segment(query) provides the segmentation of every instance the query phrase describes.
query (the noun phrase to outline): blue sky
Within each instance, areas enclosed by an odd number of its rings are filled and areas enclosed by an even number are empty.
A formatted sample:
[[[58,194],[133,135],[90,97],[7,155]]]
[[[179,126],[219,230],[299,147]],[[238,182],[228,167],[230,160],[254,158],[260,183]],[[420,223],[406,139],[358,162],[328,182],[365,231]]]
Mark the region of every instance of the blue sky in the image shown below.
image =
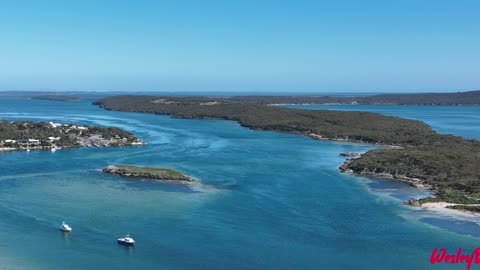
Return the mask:
[[[287,91],[291,92],[374,91],[454,91],[480,89],[480,1],[405,0],[393,1],[248,1],[107,1],[47,1],[0,1],[0,90],[71,90],[194,91]]]

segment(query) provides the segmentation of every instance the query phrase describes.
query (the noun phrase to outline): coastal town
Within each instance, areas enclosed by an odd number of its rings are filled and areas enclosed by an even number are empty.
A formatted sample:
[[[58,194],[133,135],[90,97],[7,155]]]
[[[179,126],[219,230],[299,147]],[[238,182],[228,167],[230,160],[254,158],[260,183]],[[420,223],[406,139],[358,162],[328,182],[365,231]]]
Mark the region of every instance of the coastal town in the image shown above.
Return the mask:
[[[0,122],[0,151],[27,150],[25,151],[50,149],[53,151],[63,148],[82,147],[104,147],[134,145],[142,145],[146,144],[129,132],[116,128],[106,127],[84,126],[65,123],[44,122],[16,121],[11,122],[4,120]]]

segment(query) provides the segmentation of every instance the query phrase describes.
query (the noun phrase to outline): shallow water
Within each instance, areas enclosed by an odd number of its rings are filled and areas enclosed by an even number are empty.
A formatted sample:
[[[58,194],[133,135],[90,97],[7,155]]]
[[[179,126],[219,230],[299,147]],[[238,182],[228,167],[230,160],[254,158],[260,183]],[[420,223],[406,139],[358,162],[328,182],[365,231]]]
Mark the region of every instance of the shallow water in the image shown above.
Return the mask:
[[[166,116],[105,111],[90,104],[91,100],[64,102],[3,98],[0,102],[0,118],[15,120],[24,119],[115,126],[129,130],[150,144],[140,147],[62,150],[54,153],[46,151],[0,153],[0,245],[0,269],[403,269],[430,269],[429,259],[433,247],[444,247],[455,252],[458,246],[470,251],[477,246],[479,226],[474,222],[434,215],[430,212],[404,207],[400,201],[422,194],[418,190],[399,182],[341,174],[337,168],[344,160],[338,153],[349,151],[367,151],[373,147],[367,145],[320,141],[294,135],[250,130],[228,121],[173,119]],[[120,163],[172,167],[198,179],[196,183],[189,185],[132,180],[104,174],[100,169],[108,165]],[[130,232],[138,244],[133,248],[118,246],[114,240]],[[72,234],[63,234],[56,229],[64,219],[74,228]],[[465,265],[435,265],[434,269],[465,269]]]

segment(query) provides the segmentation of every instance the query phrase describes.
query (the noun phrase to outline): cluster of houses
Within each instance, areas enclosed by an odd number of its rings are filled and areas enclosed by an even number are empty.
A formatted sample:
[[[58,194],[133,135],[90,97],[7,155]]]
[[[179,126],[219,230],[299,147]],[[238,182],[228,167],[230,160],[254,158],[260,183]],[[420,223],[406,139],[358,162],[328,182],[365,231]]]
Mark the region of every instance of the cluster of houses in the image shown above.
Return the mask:
[[[53,122],[49,122],[49,123],[53,128],[62,127],[70,127],[64,131],[68,132],[73,129],[74,130],[80,130],[80,131],[84,130],[88,130],[88,128],[83,126],[78,126],[66,124],[55,123]]]
[[[6,142],[4,143],[13,144],[19,146],[37,145],[40,145],[40,140],[34,139],[20,139],[18,140],[8,139],[4,141]]]
[[[40,146],[42,142],[40,140],[36,139],[16,139],[18,140],[11,139],[7,139],[3,141],[0,141],[0,147],[16,147],[25,148],[32,147],[36,147]],[[62,138],[58,137],[48,137],[47,143],[48,142],[52,144],[56,141],[58,141]]]
[[[0,147],[26,148],[32,148],[39,147],[42,145],[42,141],[41,141],[37,139],[25,138],[23,139],[12,139],[0,140]],[[62,124],[50,122],[48,123],[54,128],[61,127],[63,126],[68,127],[67,132],[71,129],[85,130],[89,129],[88,128],[81,126],[71,126],[66,124]],[[60,141],[61,137],[55,137],[51,136],[53,137],[48,137],[48,139],[44,141],[53,145],[54,145],[55,142]]]
[[[63,124],[51,122],[47,122],[52,128],[57,129],[56,135],[64,134],[59,137],[54,137],[52,136],[47,138],[43,137],[54,134],[45,135],[37,139],[33,138],[12,138],[0,140],[0,151],[15,150],[21,149],[29,151],[31,149],[40,149],[51,148],[53,151],[60,148],[57,146],[68,147],[76,139],[75,145],[89,147],[103,147],[115,145],[143,145],[145,143],[138,139],[130,143],[128,138],[123,138],[119,135],[109,138],[103,138],[101,132],[98,134],[90,134],[88,127],[68,124]]]
[[[20,139],[16,140],[12,139],[6,139],[8,140],[0,141],[0,147],[3,148],[28,148],[32,147],[32,148],[40,146],[41,144],[40,140],[34,139]]]

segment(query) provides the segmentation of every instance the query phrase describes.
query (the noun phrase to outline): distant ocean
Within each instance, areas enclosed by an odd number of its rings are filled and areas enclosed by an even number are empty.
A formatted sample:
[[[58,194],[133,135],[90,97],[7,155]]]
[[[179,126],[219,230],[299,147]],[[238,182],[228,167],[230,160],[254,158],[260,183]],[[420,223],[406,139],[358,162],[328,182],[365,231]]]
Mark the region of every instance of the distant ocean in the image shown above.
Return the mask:
[[[369,145],[311,140],[306,137],[289,134],[249,130],[232,121],[173,119],[167,116],[107,111],[91,105],[93,98],[75,102],[64,102],[1,97],[0,102],[0,119],[69,122],[87,125],[117,126],[133,132],[149,144],[143,147],[100,148],[0,153],[0,269],[276,269],[366,269],[370,270],[443,269],[465,269],[465,265],[430,265],[430,255],[434,247],[456,251],[460,246],[468,253],[478,247],[480,232],[479,220],[443,215],[403,206],[402,201],[425,193],[400,182],[342,174],[337,170],[344,160],[338,153],[364,151],[374,148]],[[299,106],[306,109],[331,109],[372,111],[425,121],[439,132],[480,139],[480,107],[376,106],[338,106]],[[100,169],[110,164],[129,164],[172,167],[200,180],[191,185],[184,185],[132,180],[104,174]],[[116,245],[116,239],[129,232],[138,243],[133,249]],[[63,234],[57,228],[63,220],[73,227],[72,234]]]

